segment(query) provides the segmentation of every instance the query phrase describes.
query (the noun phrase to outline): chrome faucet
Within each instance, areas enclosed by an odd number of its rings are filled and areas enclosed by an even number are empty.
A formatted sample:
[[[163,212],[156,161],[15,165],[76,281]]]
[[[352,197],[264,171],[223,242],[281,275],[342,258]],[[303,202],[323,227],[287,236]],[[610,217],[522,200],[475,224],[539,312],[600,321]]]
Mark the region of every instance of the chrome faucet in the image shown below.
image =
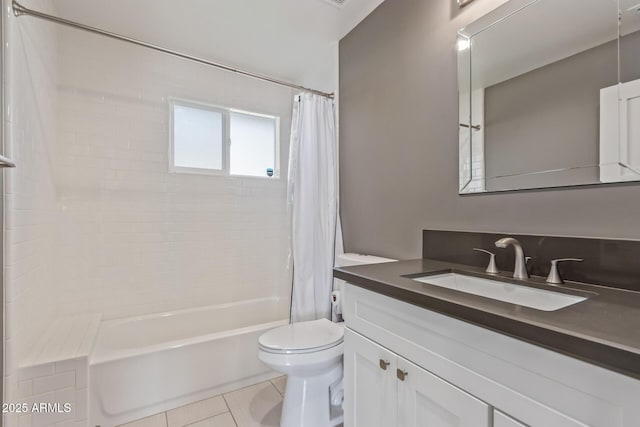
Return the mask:
[[[530,278],[526,266],[527,265],[526,258],[524,252],[520,243],[517,239],[509,237],[505,237],[495,242],[495,246],[501,248],[506,248],[510,245],[514,247],[515,251],[515,264],[513,278],[523,280]]]

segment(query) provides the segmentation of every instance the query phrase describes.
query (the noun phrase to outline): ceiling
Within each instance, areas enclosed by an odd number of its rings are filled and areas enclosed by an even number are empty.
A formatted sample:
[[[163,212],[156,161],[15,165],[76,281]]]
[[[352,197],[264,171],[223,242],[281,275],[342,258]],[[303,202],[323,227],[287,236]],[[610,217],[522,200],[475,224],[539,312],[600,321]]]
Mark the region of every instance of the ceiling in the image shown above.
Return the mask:
[[[473,35],[471,40],[473,61],[473,88],[487,87],[616,39],[618,35],[618,2],[613,0],[570,0],[523,0],[518,3],[529,3],[503,19],[505,11],[510,5],[499,8],[484,17],[479,27],[473,23],[464,30]],[[482,29],[488,22],[497,24]],[[617,65],[614,63],[610,65],[614,70]],[[469,52],[460,52],[463,57]]]
[[[105,0],[51,0],[59,16],[79,22],[218,61],[236,67],[332,92],[336,85],[337,42],[384,0],[346,0],[342,6],[336,6],[328,0]],[[38,9],[38,1],[29,1],[26,5]]]

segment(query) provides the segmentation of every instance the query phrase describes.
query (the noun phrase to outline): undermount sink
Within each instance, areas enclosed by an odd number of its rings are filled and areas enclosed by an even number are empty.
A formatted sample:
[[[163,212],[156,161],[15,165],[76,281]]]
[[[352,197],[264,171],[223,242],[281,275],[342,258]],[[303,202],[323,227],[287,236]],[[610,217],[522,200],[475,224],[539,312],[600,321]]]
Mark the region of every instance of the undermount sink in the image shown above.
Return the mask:
[[[412,279],[420,282],[501,301],[528,307],[544,311],[554,311],[583,301],[588,298],[546,290],[488,279],[448,272],[420,277]]]

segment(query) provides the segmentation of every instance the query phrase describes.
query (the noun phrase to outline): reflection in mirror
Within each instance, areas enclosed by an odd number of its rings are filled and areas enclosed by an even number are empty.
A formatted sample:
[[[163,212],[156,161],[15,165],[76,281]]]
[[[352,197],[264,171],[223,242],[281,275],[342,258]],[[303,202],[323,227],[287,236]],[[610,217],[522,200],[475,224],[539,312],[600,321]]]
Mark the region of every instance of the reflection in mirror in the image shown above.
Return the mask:
[[[640,113],[640,15],[629,0],[628,13],[622,13],[620,47],[618,41],[618,0],[510,0],[502,6],[460,31],[457,43],[459,76],[459,148],[460,192],[464,193],[580,185],[640,179]]]
[[[640,173],[640,18],[640,0],[619,0],[620,6],[620,84],[615,98],[616,90],[609,90],[613,94],[604,99],[609,102],[606,107],[618,112],[617,120],[613,121],[612,127],[619,127],[619,136],[618,156],[619,164],[603,170],[601,175],[604,181],[608,182],[637,180]],[[610,131],[612,138],[615,131]]]

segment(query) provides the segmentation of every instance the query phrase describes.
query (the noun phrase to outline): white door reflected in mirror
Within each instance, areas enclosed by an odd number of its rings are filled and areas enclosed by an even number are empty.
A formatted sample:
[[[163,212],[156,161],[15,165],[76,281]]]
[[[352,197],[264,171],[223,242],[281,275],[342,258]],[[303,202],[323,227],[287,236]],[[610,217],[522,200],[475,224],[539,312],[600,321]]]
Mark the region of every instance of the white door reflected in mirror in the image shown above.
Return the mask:
[[[600,95],[600,178],[601,182],[634,181],[640,179],[640,79],[602,89]]]

